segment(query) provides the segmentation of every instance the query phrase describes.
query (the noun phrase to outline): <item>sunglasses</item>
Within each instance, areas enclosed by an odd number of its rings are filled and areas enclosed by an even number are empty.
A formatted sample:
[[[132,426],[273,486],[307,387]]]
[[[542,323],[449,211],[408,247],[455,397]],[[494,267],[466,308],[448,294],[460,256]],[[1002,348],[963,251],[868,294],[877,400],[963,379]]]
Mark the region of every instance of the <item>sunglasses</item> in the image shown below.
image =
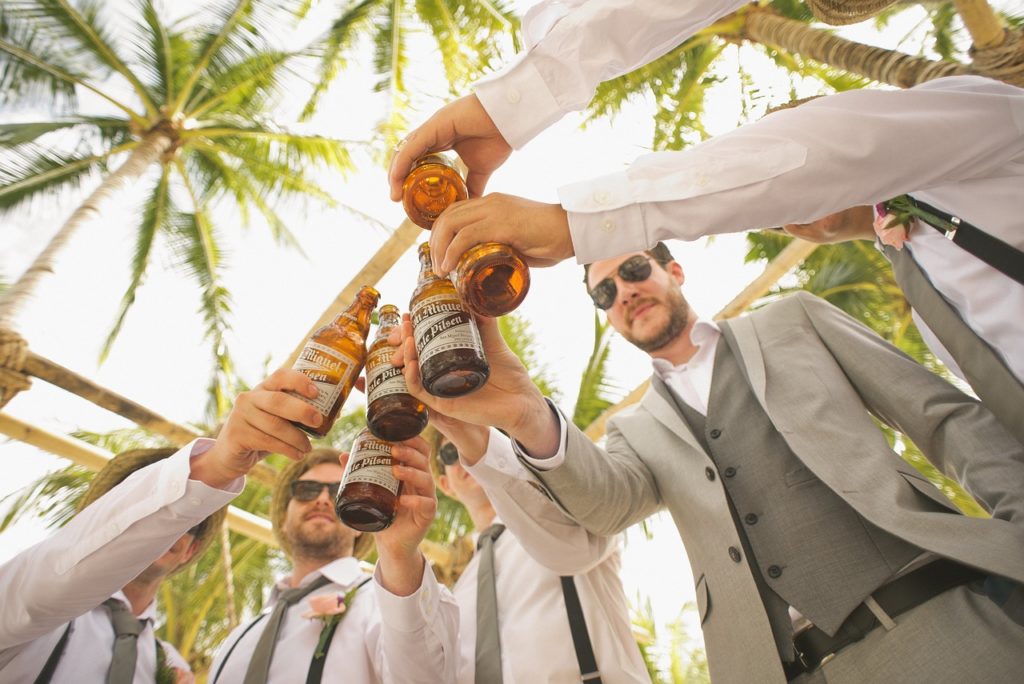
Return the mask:
[[[339,490],[340,482],[329,483],[312,480],[303,480],[299,479],[292,482],[290,486],[291,492],[291,497],[303,502],[308,502],[316,500],[320,495],[322,491],[326,488],[330,499],[335,501]]]
[[[439,459],[446,467],[455,464],[459,459],[459,452],[453,443],[447,443],[440,447],[438,454]]]
[[[655,259],[648,255],[638,254],[622,262],[617,269],[618,276],[625,282],[641,282],[649,278],[652,272],[651,262]],[[617,292],[617,286],[613,278],[609,276],[600,281],[594,288],[588,292],[595,306],[602,310],[607,310],[613,306]]]

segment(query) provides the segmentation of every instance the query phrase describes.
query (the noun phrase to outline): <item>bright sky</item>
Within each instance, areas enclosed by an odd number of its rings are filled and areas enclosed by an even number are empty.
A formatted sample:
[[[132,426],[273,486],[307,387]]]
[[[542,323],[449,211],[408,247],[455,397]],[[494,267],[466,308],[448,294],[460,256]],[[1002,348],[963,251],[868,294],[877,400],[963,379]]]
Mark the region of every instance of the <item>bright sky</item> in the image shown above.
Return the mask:
[[[17,325],[35,351],[180,423],[202,418],[211,359],[198,315],[199,295],[193,284],[167,268],[166,252],[158,246],[150,272],[108,361],[99,367],[97,357],[126,287],[137,214],[134,205],[153,182],[147,178],[106,206],[103,217],[83,227]],[[306,254],[276,246],[261,224],[241,231],[235,217],[222,211],[218,219],[227,253],[224,281],[234,298],[230,347],[241,376],[253,385],[284,360],[328,304],[385,239],[384,231],[341,209],[295,208],[282,212]],[[496,173],[488,189],[554,203],[558,186],[619,169],[650,148],[650,102],[637,101],[613,121],[601,121],[579,131],[580,116],[570,116],[537,138]],[[565,262],[555,268],[533,271],[533,289],[518,313],[530,321],[544,360],[562,393],[562,405],[569,410],[592,345],[592,307],[581,285],[581,267]],[[653,543],[634,532],[628,538],[623,575],[628,597],[650,596],[659,624],[674,619],[683,603],[693,598],[692,580],[677,533],[668,517],[652,521]],[[687,273],[686,296],[699,314],[712,316],[761,270],[742,264],[743,236],[721,236],[710,242],[670,244]],[[80,428],[99,432],[129,426],[128,422],[37,380],[31,390],[16,397],[4,412],[61,434]],[[370,93],[371,83],[365,68],[355,68],[338,81],[309,130],[344,139],[367,139],[382,111],[382,97]],[[13,281],[60,226],[77,201],[48,202],[8,223],[0,233],[0,274]],[[394,227],[402,220],[401,207],[388,201],[384,168],[359,155],[359,172],[349,179],[323,179],[338,201]],[[0,486],[1,497],[67,462],[16,442],[0,444],[5,476]],[[647,356],[618,339],[611,355],[612,378],[624,394],[651,373]],[[713,134],[734,128],[740,107],[737,79],[731,77],[712,97],[705,122]],[[383,300],[405,308],[416,278],[414,249],[378,284]],[[18,525],[0,538],[0,563],[46,533],[32,521]],[[772,78],[762,62],[755,70],[759,87],[773,105],[788,100],[788,82]],[[409,83],[421,88],[437,79],[432,55],[414,61]],[[411,124],[424,119],[443,99],[425,97]],[[184,15],[183,3],[174,3],[174,13]],[[735,76],[734,66],[722,68],[721,74]],[[338,3],[320,3],[333,12]],[[356,393],[349,405],[364,399]],[[301,94],[288,101],[289,110]]]

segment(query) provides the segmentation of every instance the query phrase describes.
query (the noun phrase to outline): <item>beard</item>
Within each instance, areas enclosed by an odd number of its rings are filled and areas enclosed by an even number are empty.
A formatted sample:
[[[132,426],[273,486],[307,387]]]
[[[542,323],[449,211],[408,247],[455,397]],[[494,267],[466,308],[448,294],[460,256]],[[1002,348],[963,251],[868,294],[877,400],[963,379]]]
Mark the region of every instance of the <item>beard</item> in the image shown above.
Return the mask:
[[[669,318],[661,327],[645,337],[634,336],[629,332],[621,332],[624,338],[638,348],[649,353],[663,348],[673,341],[685,330],[690,318],[690,309],[688,303],[682,295],[681,291],[676,287],[668,286],[666,290],[666,296],[664,301],[659,303],[663,304],[668,308]],[[657,301],[651,299],[643,301]]]
[[[354,543],[354,534],[339,522],[333,525],[327,526],[314,524],[311,520],[300,519],[296,521],[288,521],[282,530],[292,548],[293,554],[297,557],[333,560],[351,555]]]

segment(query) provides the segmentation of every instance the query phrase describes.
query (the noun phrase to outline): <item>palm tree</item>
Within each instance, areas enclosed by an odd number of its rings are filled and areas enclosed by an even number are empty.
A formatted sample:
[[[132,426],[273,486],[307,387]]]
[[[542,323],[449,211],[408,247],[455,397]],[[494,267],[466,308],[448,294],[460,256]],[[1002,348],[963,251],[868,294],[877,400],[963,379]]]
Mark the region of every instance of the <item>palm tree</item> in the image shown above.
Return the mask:
[[[167,24],[153,0],[134,0],[128,13],[129,32],[115,32],[113,10],[90,0],[2,0],[0,14],[0,106],[48,110],[52,114],[34,121],[0,124],[0,214],[26,208],[79,186],[99,183],[0,302],[0,328],[8,326],[68,239],[89,219],[99,215],[103,201],[144,176],[152,176],[140,216],[128,287],[100,358],[107,356],[145,277],[157,240],[164,239],[176,265],[200,286],[202,312],[217,371],[211,386],[217,416],[227,408],[224,388],[233,375],[224,340],[231,308],[231,297],[221,281],[223,258],[213,210],[219,201],[233,206],[247,224],[252,210],[261,215],[280,244],[295,243],[274,205],[280,199],[309,199],[330,204],[330,197],[313,179],[317,169],[349,170],[349,157],[342,141],[290,132],[267,118],[291,62],[304,52],[273,48],[264,37],[287,6],[253,0],[220,1],[191,21]],[[96,102],[97,113],[80,113],[78,100]]]
[[[373,66],[379,77],[375,90],[388,93],[387,113],[380,125],[383,142],[389,150],[405,127],[410,94],[405,76],[410,57],[411,37],[424,27],[432,38],[441,57],[440,62],[452,95],[457,95],[469,83],[488,71],[499,59],[509,43],[518,52],[519,18],[500,0],[437,0],[433,3],[414,0],[348,0],[323,41],[317,85],[303,112],[303,119],[315,113],[320,98],[342,68],[346,66],[362,40],[368,37],[374,48]],[[302,17],[315,4],[314,0],[306,0],[299,13]]]

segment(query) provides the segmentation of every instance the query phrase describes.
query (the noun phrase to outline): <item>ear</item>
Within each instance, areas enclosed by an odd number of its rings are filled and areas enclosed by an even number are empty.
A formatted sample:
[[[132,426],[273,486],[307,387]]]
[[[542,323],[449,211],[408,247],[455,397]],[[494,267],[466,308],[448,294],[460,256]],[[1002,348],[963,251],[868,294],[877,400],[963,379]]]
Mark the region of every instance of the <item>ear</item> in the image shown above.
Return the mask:
[[[454,498],[452,489],[450,485],[450,480],[448,474],[440,474],[437,479],[437,485],[440,490],[446,495]]]
[[[681,266],[678,262],[674,260],[665,265],[665,269],[680,286],[685,282],[685,275]]]

